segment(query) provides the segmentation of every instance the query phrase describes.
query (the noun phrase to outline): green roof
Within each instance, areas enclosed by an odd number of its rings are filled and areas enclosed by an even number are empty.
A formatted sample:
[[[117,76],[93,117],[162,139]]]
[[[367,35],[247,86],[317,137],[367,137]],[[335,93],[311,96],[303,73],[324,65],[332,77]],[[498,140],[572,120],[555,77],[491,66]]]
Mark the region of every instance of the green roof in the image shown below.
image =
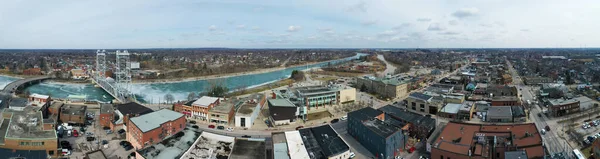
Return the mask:
[[[292,102],[287,99],[269,99],[268,101],[271,106],[284,107],[296,107]]]

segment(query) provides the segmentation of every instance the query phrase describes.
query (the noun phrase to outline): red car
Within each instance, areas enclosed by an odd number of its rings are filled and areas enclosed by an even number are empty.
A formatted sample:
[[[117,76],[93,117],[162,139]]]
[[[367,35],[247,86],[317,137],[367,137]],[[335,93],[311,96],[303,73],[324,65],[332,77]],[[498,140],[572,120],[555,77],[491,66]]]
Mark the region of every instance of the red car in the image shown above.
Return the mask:
[[[304,126],[300,126],[296,127],[296,131],[297,130],[304,128]]]
[[[73,135],[74,137],[78,137],[78,133],[77,130],[73,130]]]
[[[215,125],[210,125],[207,127],[214,129],[215,127]]]

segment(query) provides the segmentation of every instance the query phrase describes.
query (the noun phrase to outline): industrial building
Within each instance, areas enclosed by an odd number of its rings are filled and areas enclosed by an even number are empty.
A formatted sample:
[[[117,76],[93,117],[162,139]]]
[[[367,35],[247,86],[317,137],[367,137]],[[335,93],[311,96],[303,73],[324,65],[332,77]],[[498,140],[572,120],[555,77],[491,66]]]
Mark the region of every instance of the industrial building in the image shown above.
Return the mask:
[[[356,77],[356,87],[367,92],[374,93],[385,98],[394,99],[403,97],[407,96],[408,90],[408,83],[405,82],[396,78],[379,78],[367,76],[363,77]]]
[[[57,149],[58,142],[56,130],[54,129],[55,123],[46,123],[41,111],[18,111],[7,109],[2,110],[2,119],[0,125],[0,148],[5,149],[10,149],[13,153],[18,152],[31,151],[32,155],[37,156],[48,156],[57,157],[60,153]],[[38,153],[43,150],[46,153]],[[6,155],[13,154],[11,153],[6,153]]]
[[[406,138],[401,129],[386,121],[386,114],[370,107],[367,107],[348,113],[348,134],[353,137],[373,154],[379,158],[395,158],[399,153],[405,149],[404,145],[406,144]]]
[[[544,154],[543,142],[540,134],[534,123],[505,125],[486,125],[452,122],[448,122],[438,134],[433,134],[428,143],[427,147],[430,148],[431,158],[455,159],[466,158],[471,158],[482,159],[486,158],[503,159],[514,159],[513,156],[522,156],[517,154],[521,153],[527,156],[523,158],[543,158]]]
[[[184,115],[180,113],[166,109],[161,109],[161,110],[135,117],[132,117],[127,125],[126,139],[137,149],[160,142],[166,137],[173,135],[183,130],[186,126],[186,119]]]
[[[332,85],[324,86],[318,85],[316,86],[312,86],[296,87],[288,88],[284,90],[274,91],[273,94],[273,98],[279,98],[288,99],[295,104],[299,106],[306,107],[307,110],[334,105],[337,105],[356,101],[356,89],[351,87]]]

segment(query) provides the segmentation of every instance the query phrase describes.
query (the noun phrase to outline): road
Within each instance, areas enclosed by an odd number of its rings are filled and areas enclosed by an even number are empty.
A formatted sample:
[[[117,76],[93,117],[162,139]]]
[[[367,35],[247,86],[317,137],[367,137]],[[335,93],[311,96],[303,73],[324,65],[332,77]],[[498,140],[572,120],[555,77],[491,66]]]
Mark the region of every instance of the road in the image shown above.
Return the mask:
[[[546,134],[542,136],[545,145],[548,152],[553,153],[558,153],[567,152],[573,149],[568,143],[562,139],[557,136],[556,131],[561,131],[558,127],[554,127],[550,126],[551,131],[546,132]],[[536,96],[531,92],[535,92],[531,90],[536,88],[535,87],[529,86],[524,85],[523,82],[516,71],[514,69],[510,61],[506,60],[508,66],[513,78],[513,84],[517,86],[521,92],[523,102],[528,100],[532,101],[536,101]],[[537,116],[542,113],[542,108],[538,104],[534,104],[529,108],[530,114],[530,119],[532,123],[533,121],[539,130],[540,131],[548,125],[547,121],[551,120],[545,115]]]
[[[384,70],[384,74],[387,75],[391,75],[395,74],[396,67],[387,61],[385,59],[383,55],[379,54],[378,53],[377,58],[382,61],[386,64],[386,69]]]

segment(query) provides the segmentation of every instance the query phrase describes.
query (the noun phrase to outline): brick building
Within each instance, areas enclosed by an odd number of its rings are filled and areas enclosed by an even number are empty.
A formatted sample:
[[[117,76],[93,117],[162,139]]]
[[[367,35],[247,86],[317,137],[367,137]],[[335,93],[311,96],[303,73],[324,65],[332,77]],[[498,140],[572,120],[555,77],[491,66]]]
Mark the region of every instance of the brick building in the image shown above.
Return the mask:
[[[234,108],[242,104],[243,103],[238,103],[238,101],[236,100],[231,99],[227,100],[222,101],[217,105],[211,108],[208,112],[208,122],[213,123],[221,125],[229,125],[233,121],[235,113]]]
[[[486,125],[450,122],[437,134],[433,134],[428,142],[427,149],[431,154],[431,158],[454,159],[470,158],[473,159],[514,159],[513,157],[518,154],[525,154],[527,158],[544,158],[544,151],[543,142],[540,134],[534,123],[506,125]]]
[[[554,117],[562,116],[574,113],[580,111],[580,101],[575,99],[545,99],[544,103],[548,106],[549,112],[548,110],[549,115],[556,116]]]
[[[2,116],[0,126],[0,148],[9,149],[13,150],[13,152],[20,150],[29,150],[36,151],[43,150],[47,156],[57,157],[61,152],[57,151],[58,141],[56,134],[56,132],[52,126],[43,122],[42,111],[17,111],[6,109],[2,110]]]
[[[114,108],[112,104],[104,103],[100,103],[100,114],[98,118],[99,120],[99,124],[103,127],[110,127],[110,124],[113,122],[114,118]]]
[[[521,101],[515,96],[495,96],[497,97],[492,97],[491,104],[491,106],[516,106],[521,105]]]
[[[116,109],[114,115],[113,122],[111,122],[110,126],[111,130],[117,130],[122,128],[127,129],[122,125],[127,125],[128,121],[129,123],[129,118],[135,117],[154,112],[153,110],[140,104],[133,102],[129,102],[131,103],[119,104],[115,106]]]
[[[29,95],[28,99],[29,103],[33,106],[43,106],[47,104],[47,103],[51,101],[51,100],[50,96],[38,94],[34,93],[34,94]]]
[[[190,101],[186,103],[178,103],[173,106],[173,110],[184,114],[188,117],[192,117],[193,118],[203,120],[208,120],[209,112],[214,106],[219,105],[220,101],[220,99],[216,97],[215,97],[204,96],[199,99]]]
[[[23,70],[23,75],[41,75],[42,73],[41,74],[41,69],[39,68],[31,68]]]
[[[136,117],[132,117],[127,125],[127,130],[126,137],[127,141],[131,142],[136,149],[140,149],[147,146],[160,142],[165,138],[169,136],[173,135],[183,130],[186,126],[186,120],[185,115],[177,112],[166,109],[161,109],[161,110],[150,113]]]
[[[396,78],[385,78],[365,77],[356,77],[356,86],[360,89],[367,89],[363,91],[365,91],[373,93],[386,98],[394,99],[403,97],[407,96],[408,90],[408,83],[407,83]]]
[[[85,124],[86,118],[87,106],[83,105],[64,104],[60,109],[60,114],[59,119],[64,123],[81,124]]]

